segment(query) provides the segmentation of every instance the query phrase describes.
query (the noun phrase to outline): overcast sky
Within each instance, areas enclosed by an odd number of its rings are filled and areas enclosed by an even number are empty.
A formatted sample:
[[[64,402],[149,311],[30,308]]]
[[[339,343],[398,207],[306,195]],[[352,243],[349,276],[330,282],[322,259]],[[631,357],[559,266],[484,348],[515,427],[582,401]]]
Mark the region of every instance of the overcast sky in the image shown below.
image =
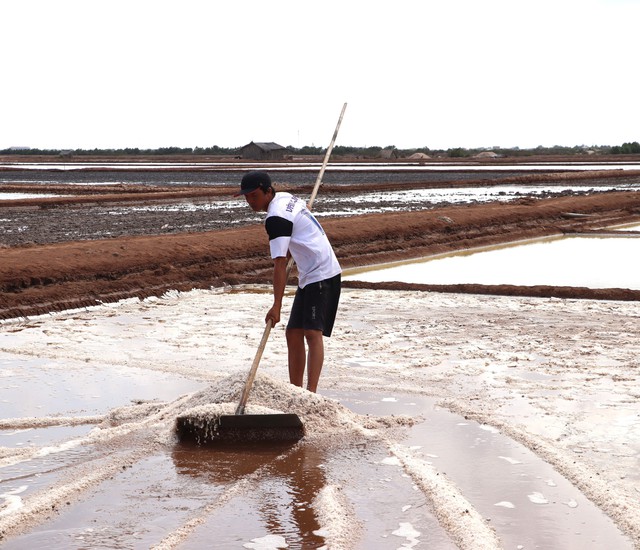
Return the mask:
[[[348,102],[337,145],[448,148],[613,145],[640,140],[638,37],[640,0],[401,0],[245,1],[81,0],[0,0],[1,102],[0,149],[15,146],[42,148],[76,148],[239,147],[251,141],[273,141],[285,146],[328,146],[343,103]]]

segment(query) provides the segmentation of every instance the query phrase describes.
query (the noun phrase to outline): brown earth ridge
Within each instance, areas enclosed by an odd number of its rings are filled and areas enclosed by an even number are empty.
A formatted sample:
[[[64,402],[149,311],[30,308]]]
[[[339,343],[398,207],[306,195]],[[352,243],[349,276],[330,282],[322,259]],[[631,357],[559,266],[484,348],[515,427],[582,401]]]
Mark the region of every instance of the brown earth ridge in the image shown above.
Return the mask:
[[[156,235],[125,236],[107,239],[56,242],[25,246],[5,246],[0,249],[0,319],[24,317],[69,309],[86,307],[127,298],[159,296],[167,292],[256,283],[270,284],[271,266],[264,229],[258,222],[247,226],[213,231]],[[614,225],[640,221],[640,193],[633,191],[612,191],[538,199],[524,198],[511,202],[450,206],[420,211],[387,213],[323,219],[323,225],[344,268],[356,267],[415,258],[452,251],[557,234],[596,231]],[[626,300],[640,300],[640,292],[626,289],[594,289],[567,287],[519,287],[507,285],[413,285],[397,283],[382,284],[346,282],[344,286],[395,289],[417,289],[430,291]],[[41,199],[36,199],[33,208],[42,208]],[[123,199],[110,191],[111,200]],[[170,198],[159,192],[163,201]]]

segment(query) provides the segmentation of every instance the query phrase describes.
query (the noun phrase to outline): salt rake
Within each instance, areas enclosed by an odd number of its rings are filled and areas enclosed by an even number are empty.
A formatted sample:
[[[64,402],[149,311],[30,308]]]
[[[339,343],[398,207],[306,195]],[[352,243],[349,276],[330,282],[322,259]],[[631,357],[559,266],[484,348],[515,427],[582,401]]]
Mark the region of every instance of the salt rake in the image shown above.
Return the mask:
[[[258,366],[272,327],[272,322],[270,319],[266,324],[264,332],[242,392],[239,403],[234,415],[213,415],[208,418],[187,415],[178,417],[176,427],[180,441],[189,441],[202,445],[221,442],[297,441],[303,437],[305,432],[302,421],[296,414],[290,413],[258,414],[245,414],[245,408],[251,388],[255,379]]]
[[[183,441],[191,441],[201,445],[219,442],[297,441],[303,437],[305,432],[302,422],[296,414],[290,413],[262,414],[245,414],[245,408],[261,357],[267,342],[272,326],[272,321],[268,320],[234,415],[215,415],[210,418],[202,418],[189,415],[178,417],[176,427],[179,439]],[[326,152],[307,207],[311,210],[339,130],[347,104],[345,103],[343,107],[330,144]],[[294,261],[290,259],[287,266],[287,280]]]

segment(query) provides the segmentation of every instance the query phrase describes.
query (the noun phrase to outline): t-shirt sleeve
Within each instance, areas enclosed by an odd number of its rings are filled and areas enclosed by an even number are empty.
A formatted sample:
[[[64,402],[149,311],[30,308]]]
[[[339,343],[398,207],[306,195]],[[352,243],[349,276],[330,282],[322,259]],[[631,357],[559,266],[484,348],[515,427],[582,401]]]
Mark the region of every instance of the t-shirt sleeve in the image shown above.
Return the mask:
[[[271,258],[284,257],[287,255],[289,244],[293,230],[293,224],[290,220],[277,216],[272,216],[266,219],[265,225],[269,238]]]
[[[291,237],[293,230],[293,225],[292,221],[286,219],[278,216],[270,216],[265,223],[266,229],[270,241],[282,237]]]

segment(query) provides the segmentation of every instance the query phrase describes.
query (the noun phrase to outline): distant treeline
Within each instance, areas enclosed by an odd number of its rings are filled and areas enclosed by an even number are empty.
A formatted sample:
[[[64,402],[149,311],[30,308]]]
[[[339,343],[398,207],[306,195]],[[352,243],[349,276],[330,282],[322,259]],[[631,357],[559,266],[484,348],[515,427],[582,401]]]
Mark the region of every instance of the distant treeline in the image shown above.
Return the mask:
[[[518,157],[544,155],[560,155],[565,156],[591,154],[640,154],[640,143],[636,142],[613,146],[560,146],[546,147],[540,146],[530,149],[492,147],[469,149],[465,148],[433,149],[427,147],[408,149],[399,149],[392,145],[384,147],[376,146],[364,147],[334,146],[333,155],[364,158],[378,158],[385,152],[393,151],[393,156],[398,158],[407,157],[416,153],[422,153],[434,157],[450,157],[455,158],[470,157],[488,151],[504,157]],[[163,147],[155,149],[126,148],[114,149],[42,149],[23,147],[16,147],[0,150],[0,154],[6,155],[81,156],[160,156],[177,155],[239,157],[241,153],[241,147],[229,148],[213,146],[192,148],[172,147]],[[306,146],[299,148],[286,146],[292,155],[305,156],[322,155],[327,150],[320,147]]]

